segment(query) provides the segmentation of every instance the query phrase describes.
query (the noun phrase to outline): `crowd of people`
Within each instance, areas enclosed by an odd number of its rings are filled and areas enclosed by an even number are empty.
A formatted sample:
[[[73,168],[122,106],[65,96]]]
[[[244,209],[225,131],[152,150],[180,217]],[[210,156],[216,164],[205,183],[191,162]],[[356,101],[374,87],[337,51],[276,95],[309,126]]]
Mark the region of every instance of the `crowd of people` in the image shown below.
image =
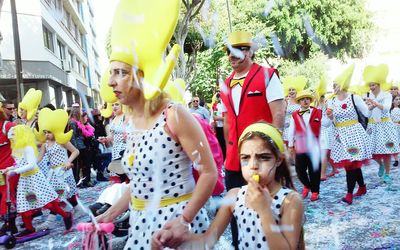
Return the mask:
[[[346,173],[347,189],[342,202],[351,205],[354,197],[367,194],[367,180],[363,179],[362,167],[374,159],[379,165],[378,174],[386,184],[391,182],[390,170],[392,157],[398,163],[400,132],[400,96],[396,85],[389,86],[386,82],[388,71],[387,65],[367,66],[363,74],[365,85],[355,89],[350,86],[354,65],[349,67],[334,80],[332,94],[322,87],[311,88],[304,77],[283,77],[282,82],[276,69],[262,66],[254,62],[256,49],[250,32],[238,31],[229,34],[225,50],[232,69],[210,110],[206,105],[200,105],[200,97],[194,96],[189,107],[178,104],[162,91],[148,99],[148,88],[144,87],[153,72],[147,70],[146,63],[154,48],[141,48],[140,53],[133,53],[130,47],[137,37],[117,36],[126,29],[117,26],[126,24],[122,20],[112,30],[112,47],[108,76],[105,81],[112,98],[106,98],[107,105],[112,105],[113,117],[102,117],[100,110],[86,110],[76,103],[67,111],[47,105],[39,109],[41,92],[31,88],[18,105],[18,113],[13,102],[3,101],[0,108],[1,143],[0,164],[3,179],[7,179],[11,189],[13,223],[4,224],[1,231],[17,233],[15,218],[18,213],[22,218],[25,228],[18,236],[28,235],[36,231],[31,218],[45,208],[51,212],[42,228],[50,228],[56,214],[62,215],[67,230],[72,229],[72,213],[79,213],[77,198],[80,188],[93,187],[92,171],[97,181],[109,181],[111,186],[116,183],[125,183],[127,187],[118,198],[95,218],[98,223],[110,223],[129,209],[129,231],[125,249],[161,249],[165,248],[200,249],[212,248],[230,223],[232,234],[232,246],[236,249],[304,249],[304,201],[311,191],[310,202],[320,201],[320,186],[342,168]],[[220,207],[211,222],[204,205],[212,195],[220,175],[218,161],[209,142],[209,136],[216,136],[223,152],[225,197],[228,202]],[[6,185],[0,185],[1,197],[0,214],[7,213],[5,204]],[[300,192],[296,192],[290,168],[293,163],[301,186]],[[160,45],[164,52],[171,37],[169,33],[163,34],[166,42]],[[207,133],[202,123],[212,127],[215,135]],[[177,24],[171,21],[169,29]],[[329,164],[333,170],[327,174]],[[353,193],[357,183],[359,189]]]

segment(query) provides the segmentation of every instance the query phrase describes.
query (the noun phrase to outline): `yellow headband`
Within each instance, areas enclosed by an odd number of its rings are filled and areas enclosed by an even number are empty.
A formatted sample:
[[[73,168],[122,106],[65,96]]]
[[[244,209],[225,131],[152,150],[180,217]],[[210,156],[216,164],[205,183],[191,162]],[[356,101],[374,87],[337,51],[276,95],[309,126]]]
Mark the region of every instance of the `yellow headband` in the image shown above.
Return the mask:
[[[245,136],[247,134],[251,132],[258,132],[266,135],[272,139],[272,140],[276,145],[281,153],[284,153],[284,143],[282,139],[282,137],[279,131],[274,127],[268,124],[259,122],[248,126],[242,133],[239,139],[239,144],[241,143]]]

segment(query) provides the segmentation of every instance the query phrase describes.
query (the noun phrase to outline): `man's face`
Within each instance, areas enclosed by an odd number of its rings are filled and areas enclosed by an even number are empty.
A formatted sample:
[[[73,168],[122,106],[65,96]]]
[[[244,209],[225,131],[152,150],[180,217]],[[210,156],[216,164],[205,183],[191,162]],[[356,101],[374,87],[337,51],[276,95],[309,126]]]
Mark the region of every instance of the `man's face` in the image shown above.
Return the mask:
[[[229,61],[234,71],[235,70],[241,69],[239,68],[248,61],[252,62],[251,61],[251,55],[250,48],[248,47],[242,46],[240,47],[233,47],[232,50],[234,51],[229,51],[231,50],[227,49],[227,53]]]
[[[197,108],[199,105],[199,98],[195,97],[196,98],[193,98],[192,102],[192,106]]]
[[[16,110],[15,105],[13,104],[6,104],[4,110],[7,117],[8,118],[13,115],[13,114]]]

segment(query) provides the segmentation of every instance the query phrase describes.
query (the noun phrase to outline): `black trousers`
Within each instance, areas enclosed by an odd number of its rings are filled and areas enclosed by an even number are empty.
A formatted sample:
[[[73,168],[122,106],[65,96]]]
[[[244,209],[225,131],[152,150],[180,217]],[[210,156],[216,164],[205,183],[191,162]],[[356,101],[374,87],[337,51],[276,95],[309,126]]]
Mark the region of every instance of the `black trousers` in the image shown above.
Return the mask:
[[[243,177],[241,171],[235,171],[225,170],[225,183],[227,191],[228,191],[233,188],[240,187],[241,187],[247,184]],[[236,250],[237,248],[238,250],[238,227],[236,221],[234,217],[232,217],[230,224],[231,225],[232,239],[232,244]]]
[[[320,182],[321,164],[319,163],[318,169],[314,169],[310,158],[307,154],[303,153],[305,154],[296,154],[295,166],[297,174],[297,175],[299,179],[305,187],[311,189],[311,192],[315,192],[319,193],[320,187]]]
[[[226,155],[226,147],[224,135],[223,127],[215,127],[216,135],[217,138],[220,146],[222,150],[223,154],[223,157],[225,161]]]

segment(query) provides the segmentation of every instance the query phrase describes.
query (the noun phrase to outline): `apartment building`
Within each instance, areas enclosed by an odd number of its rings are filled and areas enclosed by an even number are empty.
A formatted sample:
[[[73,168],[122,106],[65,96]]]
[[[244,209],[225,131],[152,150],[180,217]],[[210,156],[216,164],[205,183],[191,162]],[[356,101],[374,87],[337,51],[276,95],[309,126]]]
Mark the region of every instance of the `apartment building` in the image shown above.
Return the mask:
[[[50,103],[58,107],[70,106],[74,102],[87,102],[90,107],[95,107],[99,102],[99,83],[100,79],[99,56],[96,41],[96,28],[93,21],[94,16],[91,0],[17,0],[16,5],[19,30],[23,79],[23,91],[25,92],[32,87],[43,91],[42,105]],[[17,94],[14,50],[10,0],[4,0],[0,18],[0,29],[3,39],[0,44],[1,57],[0,72],[0,92],[6,98],[17,100]]]

